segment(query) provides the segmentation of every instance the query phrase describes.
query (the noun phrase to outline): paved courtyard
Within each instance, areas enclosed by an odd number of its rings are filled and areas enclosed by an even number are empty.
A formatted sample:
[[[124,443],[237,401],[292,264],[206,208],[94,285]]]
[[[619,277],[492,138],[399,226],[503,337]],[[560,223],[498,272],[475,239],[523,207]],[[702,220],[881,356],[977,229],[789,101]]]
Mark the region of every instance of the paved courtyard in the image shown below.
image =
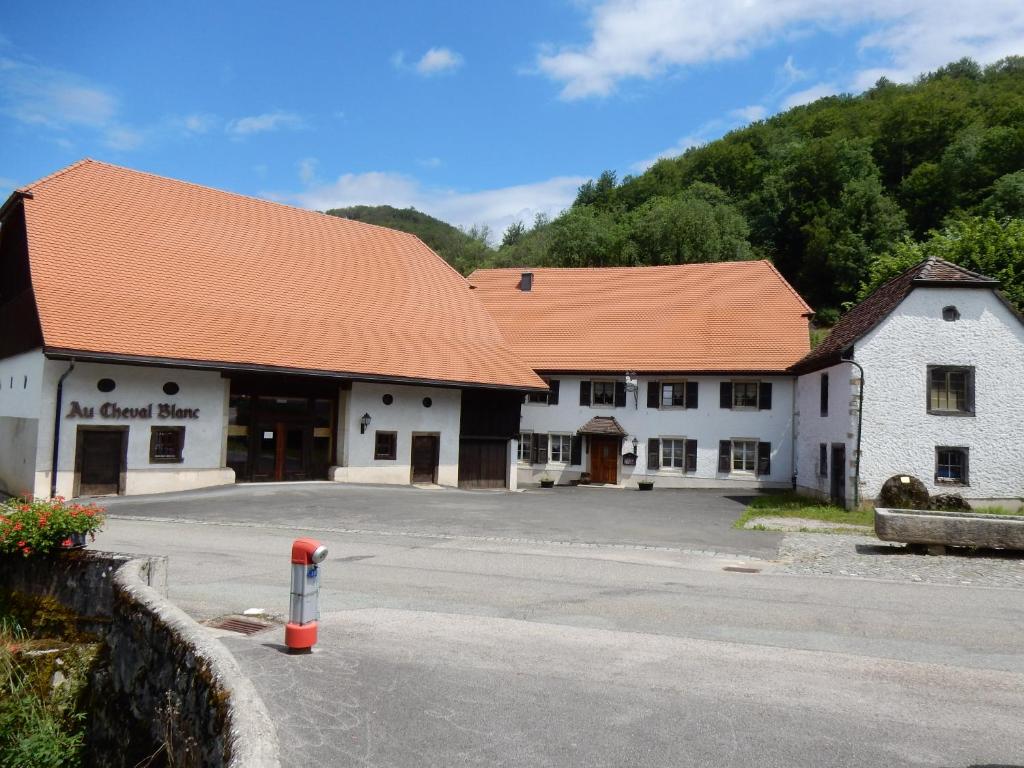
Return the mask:
[[[690,551],[774,557],[782,535],[731,528],[752,494],[701,490],[660,489],[650,492],[598,487],[561,487],[548,490],[532,489],[514,493],[388,486],[347,485],[322,483],[239,485],[180,493],[103,499],[113,515],[198,520],[209,523],[276,525],[338,533],[378,533],[499,540],[663,547]]]
[[[512,494],[323,485],[251,486],[158,497],[111,500],[112,519],[97,541],[98,548],[169,556],[170,598],[200,621],[259,607],[281,617],[288,602],[289,547],[292,537],[309,534],[325,540],[332,552],[323,569],[321,640],[312,655],[287,655],[280,625],[249,637],[224,632],[222,640],[256,684],[278,728],[285,766],[653,766],[807,766],[1023,766],[1024,656],[1019,652],[1024,610],[1019,591],[948,582],[935,584],[896,577],[837,578],[819,563],[827,541],[837,542],[826,558],[865,558],[853,536],[811,537],[802,550],[774,534],[730,529],[743,501],[712,492],[632,492],[574,488]]]

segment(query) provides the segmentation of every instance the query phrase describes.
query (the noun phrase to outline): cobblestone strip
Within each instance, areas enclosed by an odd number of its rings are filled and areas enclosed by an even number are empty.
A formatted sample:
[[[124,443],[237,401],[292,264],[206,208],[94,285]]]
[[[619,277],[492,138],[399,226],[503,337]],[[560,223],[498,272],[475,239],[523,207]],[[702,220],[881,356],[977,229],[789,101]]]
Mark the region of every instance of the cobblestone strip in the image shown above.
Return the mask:
[[[911,554],[904,545],[882,542],[872,537],[855,535],[798,533],[785,535],[780,546],[778,564],[772,571],[797,575],[854,577],[898,581],[1024,589],[1024,552],[972,552],[964,550],[941,556]]]

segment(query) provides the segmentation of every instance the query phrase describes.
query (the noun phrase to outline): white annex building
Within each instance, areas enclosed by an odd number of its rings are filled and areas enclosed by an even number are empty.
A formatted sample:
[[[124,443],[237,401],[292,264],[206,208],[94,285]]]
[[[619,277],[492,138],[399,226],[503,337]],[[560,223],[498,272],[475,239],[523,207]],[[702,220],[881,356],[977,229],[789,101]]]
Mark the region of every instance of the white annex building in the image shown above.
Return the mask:
[[[819,348],[809,350],[808,324],[812,311],[768,261],[599,269],[479,270],[464,279],[413,235],[85,160],[13,193],[0,212],[0,491],[41,496],[151,493],[239,482],[322,480],[514,489],[546,479],[633,487],[645,480],[660,488],[797,488],[850,505],[873,498],[887,477],[908,473],[941,491],[1013,505],[1024,495],[1024,324],[990,279],[944,262],[930,260],[893,279],[848,313]]]

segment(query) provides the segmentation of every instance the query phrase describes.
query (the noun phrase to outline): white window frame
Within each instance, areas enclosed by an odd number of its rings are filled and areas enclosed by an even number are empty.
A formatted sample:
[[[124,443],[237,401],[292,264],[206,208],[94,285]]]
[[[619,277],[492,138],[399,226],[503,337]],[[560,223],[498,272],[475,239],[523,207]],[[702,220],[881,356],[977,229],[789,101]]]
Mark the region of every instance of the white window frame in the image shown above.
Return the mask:
[[[760,381],[752,381],[746,380],[738,381],[734,380],[732,382],[732,410],[759,410]],[[753,387],[754,393],[754,401],[753,405],[741,405],[737,403],[737,392],[739,387]]]
[[[660,468],[685,473],[686,469],[686,437],[665,436],[667,437],[660,437]],[[672,445],[672,451],[669,458],[676,459],[674,454],[677,443],[680,450],[679,457],[680,463],[677,467],[674,463],[666,463],[666,442]]]
[[[524,464],[528,465],[532,463],[531,460],[533,440],[533,431],[523,431],[519,434],[518,457],[518,463]],[[530,445],[528,449],[524,452],[524,437],[528,437]]]
[[[550,463],[571,464],[571,451],[572,435],[563,433],[549,433],[548,443],[549,459]],[[558,444],[558,450],[559,458],[555,458],[556,454],[556,441]]]
[[[590,396],[591,407],[615,407],[615,396],[616,384],[615,380],[592,380]],[[610,401],[607,403],[598,403],[595,398],[598,385],[610,387]]]
[[[686,380],[671,380],[659,382],[659,409],[686,409]],[[665,399],[665,387],[672,387],[673,391],[677,387],[681,388],[682,392],[681,397],[682,403],[678,405],[670,403],[666,404]]]
[[[757,458],[759,440],[754,438],[732,438],[730,441],[730,474],[745,474],[754,475],[757,470]],[[751,451],[751,465],[749,470],[744,466],[736,468],[737,452],[737,447],[747,445],[752,446]],[[746,448],[743,448],[742,462],[745,466],[746,460]]]

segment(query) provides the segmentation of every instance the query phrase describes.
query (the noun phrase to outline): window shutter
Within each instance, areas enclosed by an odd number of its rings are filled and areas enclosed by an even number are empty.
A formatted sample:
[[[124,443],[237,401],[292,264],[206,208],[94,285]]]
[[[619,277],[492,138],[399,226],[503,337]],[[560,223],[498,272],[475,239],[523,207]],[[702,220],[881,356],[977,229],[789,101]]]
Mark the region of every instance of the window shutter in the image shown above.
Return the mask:
[[[579,435],[573,435],[571,439],[571,465],[582,465],[582,437]]]
[[[757,475],[768,476],[771,472],[770,462],[771,448],[771,444],[767,442],[759,442],[757,449]]]
[[[696,409],[698,406],[698,382],[694,381],[687,381],[685,384],[685,407],[688,409]]]
[[[534,438],[534,447],[535,457],[533,463],[546,464],[548,461],[548,446],[549,438],[547,433],[535,433]]]
[[[659,408],[660,404],[660,383],[656,381],[649,381],[647,387],[647,408]]]
[[[655,470],[660,468],[660,440],[657,438],[650,438],[648,441],[648,457],[647,462],[648,470]]]
[[[758,406],[759,410],[770,410],[772,407],[772,382],[761,382],[759,386],[759,391]]]
[[[720,408],[728,409],[732,408],[733,393],[732,392],[732,382],[721,382],[720,387]]]
[[[975,414],[975,368],[971,367],[966,370],[965,381],[965,396],[966,400],[965,405],[967,412],[971,414]]]
[[[548,401],[550,405],[557,405],[559,401],[560,380],[550,380],[549,382],[550,392]]]
[[[582,406],[591,406],[591,382],[588,380],[584,380],[580,382],[580,395],[579,404]]]
[[[615,402],[614,400],[615,407],[626,407],[626,387],[625,382],[621,381],[615,382]]]
[[[719,448],[718,471],[721,473],[729,473],[731,469],[731,441],[727,440],[721,440],[719,443]]]
[[[821,443],[819,446],[819,475],[822,477],[828,477],[828,447],[826,443]]]
[[[690,439],[685,441],[685,472],[696,472],[697,468],[697,440]]]

